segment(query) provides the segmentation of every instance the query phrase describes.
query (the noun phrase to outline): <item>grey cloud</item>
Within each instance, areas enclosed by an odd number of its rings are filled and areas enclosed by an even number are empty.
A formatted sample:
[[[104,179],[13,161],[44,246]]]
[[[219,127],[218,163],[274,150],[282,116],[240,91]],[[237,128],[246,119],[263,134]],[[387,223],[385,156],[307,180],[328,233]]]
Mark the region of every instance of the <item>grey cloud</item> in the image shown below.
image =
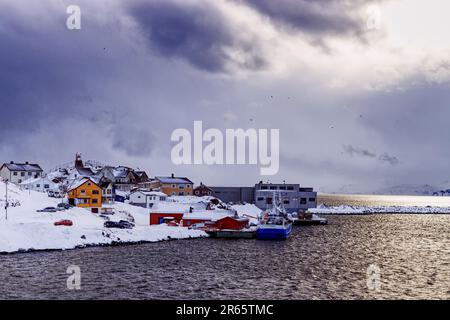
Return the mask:
[[[368,157],[372,158],[376,157],[376,154],[368,150],[355,147],[351,145],[344,145],[343,148],[344,152],[348,154],[353,157],[353,156]]]
[[[367,31],[367,18],[360,14],[361,8],[371,3],[380,2],[375,0],[279,0],[275,1],[271,0],[233,0],[249,5],[268,17],[274,22],[290,28],[314,35],[322,36],[326,35],[351,36],[360,36]]]
[[[147,2],[140,1],[129,6],[128,10],[132,17],[137,21],[144,36],[148,41],[149,47],[155,52],[164,57],[182,59],[199,69],[211,72],[228,72],[235,68],[249,70],[259,70],[265,68],[268,64],[257,38],[243,39],[237,30],[233,30],[231,24],[220,10],[211,2],[195,3],[191,2],[167,0],[152,0]]]

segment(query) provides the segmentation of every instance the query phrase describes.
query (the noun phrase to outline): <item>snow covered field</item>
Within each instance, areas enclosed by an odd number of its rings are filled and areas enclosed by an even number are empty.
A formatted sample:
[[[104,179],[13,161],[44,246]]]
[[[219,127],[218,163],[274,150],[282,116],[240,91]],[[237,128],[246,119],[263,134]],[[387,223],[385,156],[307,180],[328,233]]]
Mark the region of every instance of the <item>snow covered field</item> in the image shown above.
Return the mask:
[[[61,249],[69,249],[86,246],[97,245],[107,245],[116,242],[120,243],[135,242],[152,242],[171,239],[181,239],[208,236],[203,231],[191,230],[181,227],[170,227],[165,225],[149,226],[149,214],[147,209],[122,203],[117,203],[111,206],[117,214],[110,216],[112,221],[134,219],[135,227],[131,229],[115,229],[102,227],[106,219],[91,213],[88,209],[74,208],[54,213],[40,213],[35,211],[50,206],[55,207],[62,199],[49,198],[46,194],[33,191],[23,191],[12,184],[8,184],[8,195],[10,206],[8,210],[8,220],[5,220],[5,202],[4,198],[5,184],[0,181],[0,252],[7,253],[30,250]],[[73,226],[54,226],[53,223],[63,219],[73,220]]]
[[[435,207],[427,206],[429,207],[409,206],[353,206],[349,205],[331,206],[325,205],[323,204],[314,209],[310,209],[309,211],[316,214],[326,214],[330,215],[335,214],[367,214],[386,213],[409,214],[415,213],[422,214],[450,214],[450,207]]]

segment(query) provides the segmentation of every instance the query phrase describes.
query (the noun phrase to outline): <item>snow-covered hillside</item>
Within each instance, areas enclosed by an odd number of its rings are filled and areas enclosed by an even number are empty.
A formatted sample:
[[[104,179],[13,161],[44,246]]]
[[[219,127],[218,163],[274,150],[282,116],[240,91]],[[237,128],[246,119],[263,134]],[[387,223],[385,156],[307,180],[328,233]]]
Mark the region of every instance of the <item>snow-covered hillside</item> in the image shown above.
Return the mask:
[[[14,252],[24,250],[63,249],[69,249],[81,246],[108,244],[115,242],[161,241],[167,239],[177,239],[207,236],[203,231],[191,230],[181,227],[170,227],[165,225],[149,226],[149,215],[147,209],[122,203],[118,203],[112,206],[116,214],[111,216],[111,220],[134,219],[136,226],[132,229],[112,229],[103,227],[105,220],[98,215],[93,214],[88,210],[80,208],[74,208],[54,213],[39,213],[35,211],[48,206],[55,206],[62,200],[48,197],[46,194],[33,191],[23,191],[12,184],[8,184],[8,195],[10,206],[8,210],[8,219],[5,221],[5,184],[0,181],[0,252]],[[53,226],[55,222],[64,219],[73,220],[73,226],[69,227],[63,226]]]

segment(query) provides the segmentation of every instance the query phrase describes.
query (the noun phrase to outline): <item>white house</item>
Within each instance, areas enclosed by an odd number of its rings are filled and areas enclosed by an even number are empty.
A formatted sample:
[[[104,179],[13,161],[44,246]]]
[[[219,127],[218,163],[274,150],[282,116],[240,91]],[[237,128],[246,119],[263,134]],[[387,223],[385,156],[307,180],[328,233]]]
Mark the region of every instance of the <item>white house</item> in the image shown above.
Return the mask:
[[[161,201],[165,201],[167,197],[167,195],[161,192],[151,191],[139,190],[135,190],[129,195],[130,204],[143,207],[146,208],[153,208],[157,207],[158,203]]]
[[[19,184],[26,180],[34,178],[39,178],[43,176],[43,171],[38,164],[30,164],[29,162],[21,163],[16,163],[12,161],[9,163],[4,163],[0,168],[0,177],[7,180],[12,183]]]
[[[54,191],[52,190],[58,189],[58,184],[55,183],[50,180],[46,177],[37,177],[39,178],[34,178],[28,179],[20,183],[21,188],[25,189],[26,190],[31,190],[41,192],[47,192],[50,190]]]

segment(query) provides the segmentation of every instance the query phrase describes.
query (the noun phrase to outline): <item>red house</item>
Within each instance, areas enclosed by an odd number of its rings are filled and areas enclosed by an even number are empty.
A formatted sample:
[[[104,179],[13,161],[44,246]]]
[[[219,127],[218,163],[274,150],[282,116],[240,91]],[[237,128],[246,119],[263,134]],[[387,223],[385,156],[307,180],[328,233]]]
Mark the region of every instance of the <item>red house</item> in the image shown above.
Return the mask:
[[[150,215],[150,225],[158,225],[164,223],[164,218],[173,218],[178,224],[182,219],[184,214],[182,213],[174,213],[166,212],[168,213],[160,212],[151,212]]]
[[[240,230],[244,228],[248,225],[250,219],[246,218],[239,218],[235,217],[227,216],[216,221],[214,225],[215,228],[222,230],[222,229],[233,230]]]

